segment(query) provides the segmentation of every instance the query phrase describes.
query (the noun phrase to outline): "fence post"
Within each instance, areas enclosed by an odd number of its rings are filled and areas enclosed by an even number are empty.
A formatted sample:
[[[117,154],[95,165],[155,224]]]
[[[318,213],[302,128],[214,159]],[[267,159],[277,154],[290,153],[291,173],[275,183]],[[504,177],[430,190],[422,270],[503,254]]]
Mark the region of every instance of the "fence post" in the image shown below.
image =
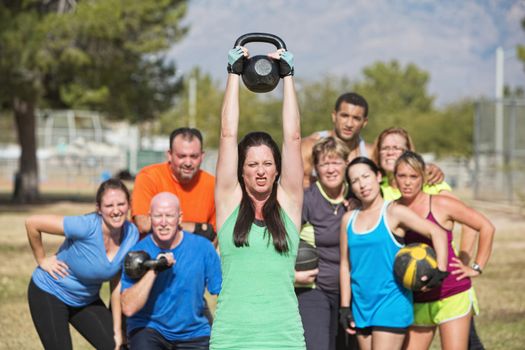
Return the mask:
[[[511,99],[509,106],[510,110],[509,127],[509,132],[508,149],[507,156],[505,160],[507,170],[509,174],[508,179],[508,189],[507,196],[510,203],[514,203],[514,167],[515,165],[513,161],[515,159],[514,155],[514,151],[516,146],[516,134],[517,122],[516,118],[517,108],[517,102],[515,99]]]
[[[480,173],[479,175],[480,167],[479,163],[480,151],[480,131],[481,125],[480,127],[481,115],[481,102],[476,102],[475,105],[474,128],[473,138],[474,148],[474,172],[473,181],[474,199],[479,199],[479,181]]]

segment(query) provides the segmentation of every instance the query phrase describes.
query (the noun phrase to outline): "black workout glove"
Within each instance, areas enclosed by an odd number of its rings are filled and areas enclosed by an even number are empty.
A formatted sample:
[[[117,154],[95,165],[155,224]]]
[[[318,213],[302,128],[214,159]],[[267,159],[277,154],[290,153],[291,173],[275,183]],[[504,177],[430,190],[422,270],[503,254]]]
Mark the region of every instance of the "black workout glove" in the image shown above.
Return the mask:
[[[204,237],[211,241],[213,241],[214,240],[216,236],[216,232],[214,230],[212,225],[208,223],[196,223],[195,226],[194,233],[196,234]],[[206,225],[206,229],[203,229],[203,225]]]
[[[281,54],[279,62],[279,74],[281,78],[284,78],[285,76],[294,75],[294,57],[292,53],[288,51],[283,51]]]
[[[432,289],[439,286],[442,282],[449,274],[447,271],[442,271],[438,269],[431,275],[428,281],[425,285],[426,288],[431,289]]]
[[[356,329],[354,328],[356,327],[352,326],[352,322],[354,322],[353,313],[352,315],[351,307],[341,307],[339,310],[339,320],[340,324],[343,328],[344,329]]]
[[[245,60],[243,49],[239,46],[237,46],[229,51],[228,54],[228,64],[227,69],[228,73],[232,73],[234,74],[241,75],[243,72],[244,58]]]

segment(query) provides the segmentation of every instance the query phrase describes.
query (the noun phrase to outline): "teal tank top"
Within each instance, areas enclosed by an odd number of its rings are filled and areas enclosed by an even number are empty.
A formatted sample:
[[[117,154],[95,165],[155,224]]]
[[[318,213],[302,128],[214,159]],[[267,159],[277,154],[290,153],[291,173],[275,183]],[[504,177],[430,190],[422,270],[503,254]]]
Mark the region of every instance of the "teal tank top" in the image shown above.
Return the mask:
[[[298,304],[294,289],[294,268],[299,239],[299,234],[294,224],[285,212],[281,211],[288,237],[289,253],[281,254],[275,250],[271,236],[264,227],[252,224],[248,237],[249,247],[235,247],[233,240],[233,231],[239,212],[238,206],[224,223],[218,233],[223,279],[222,288],[219,294],[210,342],[210,349],[246,349],[257,350],[280,349],[305,350],[304,333],[298,309]]]
[[[365,232],[357,232],[354,227],[356,219],[359,214],[360,210],[355,210],[349,220],[347,226],[347,233],[351,274],[352,311],[357,328],[363,328],[377,326],[382,327],[405,328],[410,326],[413,321],[412,293],[404,288],[395,280],[393,267],[396,254],[403,245],[397,242],[389,228],[387,220],[387,208],[390,202],[385,201],[376,225],[371,229]]]

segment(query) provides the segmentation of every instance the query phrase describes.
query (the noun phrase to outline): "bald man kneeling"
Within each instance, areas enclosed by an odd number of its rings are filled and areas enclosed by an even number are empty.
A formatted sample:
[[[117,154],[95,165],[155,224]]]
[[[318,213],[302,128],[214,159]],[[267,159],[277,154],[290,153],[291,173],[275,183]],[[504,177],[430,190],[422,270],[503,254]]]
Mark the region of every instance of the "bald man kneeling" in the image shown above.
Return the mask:
[[[168,268],[148,270],[141,278],[134,280],[123,270],[121,295],[122,311],[127,317],[127,331],[129,343],[132,349],[209,349],[210,324],[204,313],[204,297],[205,287],[213,295],[219,294],[222,281],[219,258],[211,242],[205,238],[181,230],[181,216],[179,199],[172,193],[162,192],[152,198],[149,214],[152,226],[152,233],[136,244],[131,251],[146,251],[153,260],[164,256],[168,261]]]

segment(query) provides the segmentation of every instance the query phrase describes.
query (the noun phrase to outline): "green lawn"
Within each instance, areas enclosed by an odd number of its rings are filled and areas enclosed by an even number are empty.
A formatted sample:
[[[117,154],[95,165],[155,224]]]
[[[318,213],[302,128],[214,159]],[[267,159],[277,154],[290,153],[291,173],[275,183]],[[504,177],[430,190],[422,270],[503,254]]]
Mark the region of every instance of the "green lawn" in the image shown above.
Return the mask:
[[[481,309],[480,315],[476,317],[478,332],[487,349],[521,350],[525,341],[525,305],[523,298],[525,287],[525,240],[521,229],[525,224],[525,218],[494,212],[484,212],[493,221],[497,229],[493,255],[489,264],[482,276],[474,281]],[[0,235],[0,297],[0,349],[39,349],[41,346],[29,314],[26,297],[27,286],[32,272],[36,265],[27,242],[24,226],[24,218],[33,213],[45,213],[65,215],[75,215],[89,212],[94,209],[94,204],[73,202],[59,202],[51,204],[36,206],[24,206],[0,205],[0,225],[3,229]],[[90,345],[73,330],[74,349],[91,349]],[[45,235],[46,248],[50,251],[55,251],[61,239]],[[108,300],[108,286],[103,287],[103,299]],[[431,349],[440,349],[438,335]]]

